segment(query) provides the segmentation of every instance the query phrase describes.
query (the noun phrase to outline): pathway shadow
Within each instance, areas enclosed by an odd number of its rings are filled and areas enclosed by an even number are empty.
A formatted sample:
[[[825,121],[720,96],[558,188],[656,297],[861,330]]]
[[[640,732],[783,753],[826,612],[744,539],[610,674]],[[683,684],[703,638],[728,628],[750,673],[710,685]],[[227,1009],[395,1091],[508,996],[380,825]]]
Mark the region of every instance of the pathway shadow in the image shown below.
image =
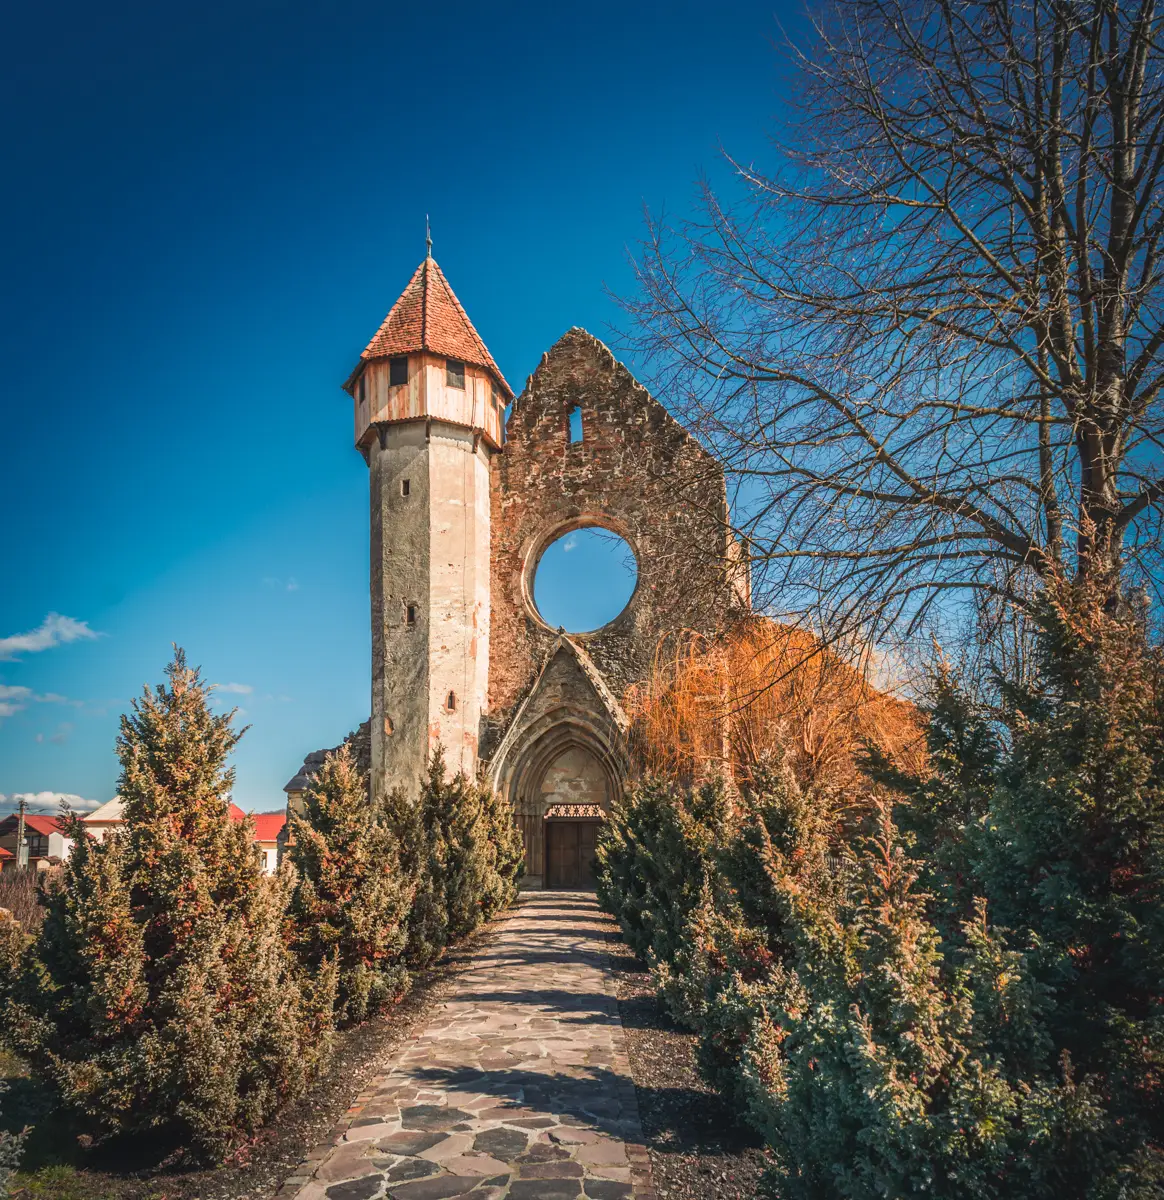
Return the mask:
[[[613,1138],[637,1140],[641,1135],[637,1110],[624,1104],[625,1088],[634,1087],[629,1078],[604,1067],[585,1067],[579,1076],[519,1070],[482,1070],[467,1068],[424,1068],[410,1072],[417,1082],[429,1087],[474,1092],[497,1097],[499,1107],[529,1110],[548,1116],[564,1116]],[[656,1109],[660,1104],[671,1110],[706,1105],[715,1098],[700,1090],[677,1087],[635,1088]],[[694,1130],[683,1148],[684,1153],[721,1153],[724,1147],[724,1128],[717,1126]]]
[[[539,964],[550,964],[573,965],[582,963],[598,969],[605,969],[610,958],[605,950],[587,949],[571,945],[564,945],[559,948],[510,950],[502,948],[494,948],[492,952],[477,956],[478,970],[496,969],[500,967],[518,967]],[[582,939],[593,943],[593,937]]]
[[[634,1006],[624,1010],[620,1021],[619,1010],[626,1005],[606,993],[522,989],[513,991],[501,990],[469,990],[459,993],[455,998],[458,1003],[465,1002],[537,1007],[544,1010],[547,1018],[556,1018],[564,1025],[608,1025],[641,1028],[655,1028],[658,1023],[655,1004]]]

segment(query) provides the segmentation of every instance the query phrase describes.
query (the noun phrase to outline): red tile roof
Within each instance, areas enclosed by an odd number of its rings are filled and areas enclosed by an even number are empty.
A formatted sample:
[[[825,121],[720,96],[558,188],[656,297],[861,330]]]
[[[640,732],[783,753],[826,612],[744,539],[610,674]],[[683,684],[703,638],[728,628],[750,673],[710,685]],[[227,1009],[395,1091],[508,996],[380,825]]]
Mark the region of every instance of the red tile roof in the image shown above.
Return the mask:
[[[15,857],[12,852],[0,846],[0,860],[11,858]]]
[[[25,814],[25,829],[44,835],[61,831],[58,817],[39,814]],[[18,814],[11,814],[3,820],[6,827],[11,823],[11,828],[18,828],[19,819]]]
[[[232,802],[229,809],[229,815],[232,820],[237,821],[243,821],[247,819],[247,814]]]
[[[278,811],[252,814],[255,825],[256,841],[275,841],[286,822],[286,809]]]
[[[428,256],[420,265],[361,356],[362,361],[412,353],[428,352],[467,362],[485,368],[493,374],[504,392],[512,399],[513,393],[435,260]],[[349,381],[349,387],[358,373],[358,368]]]

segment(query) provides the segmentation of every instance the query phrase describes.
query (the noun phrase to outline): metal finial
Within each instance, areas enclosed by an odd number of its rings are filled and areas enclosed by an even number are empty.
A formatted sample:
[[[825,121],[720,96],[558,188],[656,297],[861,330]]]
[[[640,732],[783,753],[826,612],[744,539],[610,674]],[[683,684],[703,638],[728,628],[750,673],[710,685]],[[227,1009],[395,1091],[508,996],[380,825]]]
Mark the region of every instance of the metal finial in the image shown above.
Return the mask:
[[[431,258],[432,244],[432,240],[429,220],[429,216],[426,212],[426,256]]]

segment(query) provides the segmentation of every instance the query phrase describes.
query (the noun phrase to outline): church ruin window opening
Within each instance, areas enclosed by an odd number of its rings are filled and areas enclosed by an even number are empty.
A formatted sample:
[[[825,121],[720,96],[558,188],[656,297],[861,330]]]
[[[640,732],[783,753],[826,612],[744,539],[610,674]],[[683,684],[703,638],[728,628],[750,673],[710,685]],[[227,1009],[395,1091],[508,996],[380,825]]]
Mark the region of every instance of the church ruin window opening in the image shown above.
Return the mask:
[[[632,598],[638,582],[638,563],[629,542],[611,530],[598,526],[590,526],[570,531],[551,542],[542,554],[534,571],[533,600],[538,613],[548,626],[578,634],[594,632],[619,617]]]
[[[461,389],[465,388],[465,366],[464,362],[448,359],[446,363],[446,380],[447,386]]]
[[[581,443],[583,440],[583,433],[582,412],[580,406],[574,406],[569,413],[569,439],[570,443]]]
[[[456,712],[456,696],[454,692],[450,691],[447,696],[446,701],[446,710],[450,713]]]
[[[417,606],[414,604],[407,604],[405,607],[405,624],[408,626],[415,626],[417,618]]]
[[[403,479],[401,482],[401,497],[407,497],[410,495],[410,479]]]
[[[407,356],[391,358],[389,368],[390,374],[389,385],[394,386],[408,383],[409,377],[409,364]]]

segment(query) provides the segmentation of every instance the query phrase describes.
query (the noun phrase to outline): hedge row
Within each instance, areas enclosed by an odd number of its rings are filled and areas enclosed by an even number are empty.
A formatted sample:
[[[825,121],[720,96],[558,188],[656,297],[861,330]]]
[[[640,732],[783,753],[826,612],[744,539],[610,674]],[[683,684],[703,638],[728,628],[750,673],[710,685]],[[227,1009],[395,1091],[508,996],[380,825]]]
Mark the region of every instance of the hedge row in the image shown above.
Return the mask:
[[[871,754],[868,775],[883,790],[862,837],[848,844],[839,839],[841,798],[803,792],[777,762],[741,797],[714,783],[695,790],[652,778],[623,798],[599,846],[600,897],[621,922],[628,942],[652,963],[660,995],[679,1021],[698,1032],[701,1068],[766,1138],[775,1162],[766,1184],[773,1195],[818,1200],[837,1197],[1160,1197],[1164,1180],[1164,673],[1137,622],[1074,598],[1044,607],[1038,676],[1034,684],[1006,683],[990,712],[971,702],[948,677],[938,681],[929,715],[930,771],[914,776]]]

